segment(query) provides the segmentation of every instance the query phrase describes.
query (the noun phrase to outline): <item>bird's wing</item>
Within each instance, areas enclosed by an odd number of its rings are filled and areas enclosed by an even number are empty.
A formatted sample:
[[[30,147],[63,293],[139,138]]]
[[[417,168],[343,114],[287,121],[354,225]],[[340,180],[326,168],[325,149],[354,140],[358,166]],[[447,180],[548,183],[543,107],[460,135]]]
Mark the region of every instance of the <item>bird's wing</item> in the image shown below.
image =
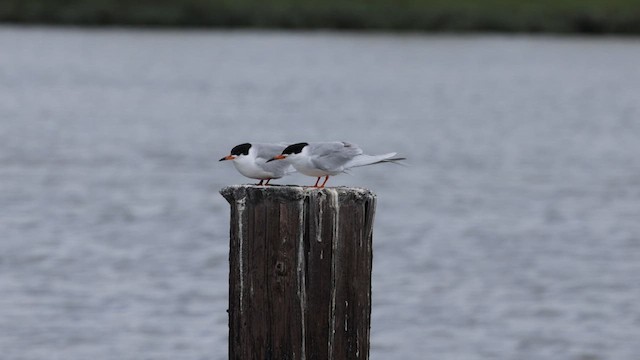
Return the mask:
[[[283,144],[262,143],[258,144],[254,144],[257,148],[256,158],[261,159],[268,160],[281,153],[284,149],[287,146]]]
[[[278,176],[282,176],[291,173],[295,172],[288,161],[282,160],[280,161],[266,162],[275,156],[280,154],[286,146],[285,144],[261,143],[255,145],[257,150],[256,157],[256,164],[266,171],[274,173]]]
[[[363,153],[361,149],[355,145],[345,142],[327,142],[323,143],[316,143],[310,144],[310,157],[313,164],[320,169],[327,171],[335,170],[341,167],[355,157]]]

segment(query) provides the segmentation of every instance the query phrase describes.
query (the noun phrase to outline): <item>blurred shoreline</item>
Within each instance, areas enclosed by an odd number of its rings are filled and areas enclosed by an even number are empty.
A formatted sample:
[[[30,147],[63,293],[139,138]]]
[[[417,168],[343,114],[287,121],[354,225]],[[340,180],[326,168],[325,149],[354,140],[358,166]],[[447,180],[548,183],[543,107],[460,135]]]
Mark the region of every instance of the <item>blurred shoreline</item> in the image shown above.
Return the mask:
[[[0,23],[11,24],[65,25],[86,26],[168,27],[238,29],[306,29],[409,32],[451,32],[458,33],[481,32],[517,33],[600,34],[640,34],[640,3],[632,0],[569,0],[559,1],[543,0],[534,2],[499,0],[477,2],[469,0],[444,1],[440,0],[404,0],[391,2],[387,0],[338,0],[316,1],[275,0],[269,1],[247,0],[226,1],[208,0],[175,0],[127,2],[112,0],[91,0],[77,1],[55,0],[5,0],[0,7]]]

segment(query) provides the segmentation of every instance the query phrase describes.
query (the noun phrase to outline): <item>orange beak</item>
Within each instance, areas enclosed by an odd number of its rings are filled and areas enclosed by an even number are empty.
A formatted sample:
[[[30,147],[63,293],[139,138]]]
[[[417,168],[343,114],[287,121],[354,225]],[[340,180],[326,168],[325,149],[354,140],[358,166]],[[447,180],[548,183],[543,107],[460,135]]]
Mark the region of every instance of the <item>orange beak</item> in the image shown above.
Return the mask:
[[[284,159],[287,157],[281,154],[279,155],[278,155],[267,161],[267,162],[271,162],[271,161]]]
[[[232,160],[236,159],[235,158],[235,156],[233,155],[229,155],[227,156],[226,156],[220,159],[219,161]]]

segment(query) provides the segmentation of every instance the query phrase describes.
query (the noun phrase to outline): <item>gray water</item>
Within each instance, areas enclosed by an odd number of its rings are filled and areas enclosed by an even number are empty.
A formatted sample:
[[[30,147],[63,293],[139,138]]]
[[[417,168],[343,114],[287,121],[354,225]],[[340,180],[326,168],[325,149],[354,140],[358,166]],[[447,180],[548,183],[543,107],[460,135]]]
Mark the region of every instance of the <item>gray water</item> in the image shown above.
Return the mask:
[[[371,359],[520,359],[631,360],[640,357],[640,45],[637,39],[503,36],[449,36],[244,32],[195,32],[22,28],[0,27],[0,346],[2,359],[120,360],[157,359],[226,359],[227,332],[228,205],[217,192],[225,185],[248,182],[227,163],[216,162],[234,145],[248,141],[349,140],[371,153],[397,151],[409,158],[409,167],[375,166],[330,179],[329,185],[365,186],[377,193],[379,201],[375,227]],[[313,184],[314,179],[295,175],[279,183]]]

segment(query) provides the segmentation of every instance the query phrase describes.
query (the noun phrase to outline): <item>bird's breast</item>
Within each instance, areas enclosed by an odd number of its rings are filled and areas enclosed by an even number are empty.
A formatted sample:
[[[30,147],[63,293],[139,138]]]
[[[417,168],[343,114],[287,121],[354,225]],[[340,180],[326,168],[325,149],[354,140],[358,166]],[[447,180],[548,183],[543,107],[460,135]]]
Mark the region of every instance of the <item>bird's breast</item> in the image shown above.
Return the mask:
[[[255,160],[244,160],[242,161],[234,161],[234,165],[239,172],[243,175],[250,178],[258,179],[277,178],[283,175],[277,175],[272,172],[265,169],[255,162]]]

